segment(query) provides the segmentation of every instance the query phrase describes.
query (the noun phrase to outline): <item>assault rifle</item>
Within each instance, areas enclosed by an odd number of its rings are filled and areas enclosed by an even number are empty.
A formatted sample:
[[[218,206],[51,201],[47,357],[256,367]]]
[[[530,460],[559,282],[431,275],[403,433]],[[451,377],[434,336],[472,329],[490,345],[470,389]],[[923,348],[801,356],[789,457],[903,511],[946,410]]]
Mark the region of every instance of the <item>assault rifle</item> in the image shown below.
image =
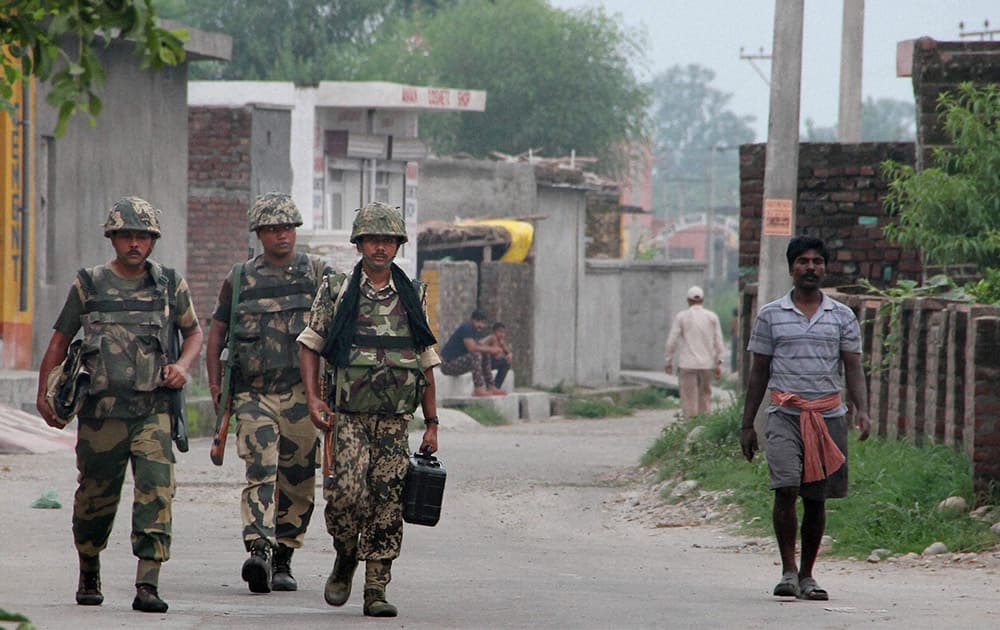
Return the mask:
[[[170,394],[171,436],[179,451],[183,453],[189,451],[188,429],[186,415],[186,403],[183,385],[181,388],[171,390]],[[169,363],[174,363],[180,358],[182,343],[182,337],[178,326],[172,320],[168,334],[168,344],[167,355]]]
[[[210,456],[212,463],[218,466],[223,464],[232,410],[232,393],[231,388],[234,363],[233,354],[227,346],[222,352],[226,354],[222,380],[219,405]]]
[[[210,452],[210,458],[213,464],[219,466],[223,464],[225,451],[232,411],[233,398],[232,393],[232,380],[234,371],[236,367],[236,358],[233,346],[233,330],[235,323],[235,313],[239,298],[243,263],[239,263],[233,266],[232,275],[232,296],[230,304],[230,315],[225,347],[223,351],[226,355],[223,371],[219,403],[213,440]]]

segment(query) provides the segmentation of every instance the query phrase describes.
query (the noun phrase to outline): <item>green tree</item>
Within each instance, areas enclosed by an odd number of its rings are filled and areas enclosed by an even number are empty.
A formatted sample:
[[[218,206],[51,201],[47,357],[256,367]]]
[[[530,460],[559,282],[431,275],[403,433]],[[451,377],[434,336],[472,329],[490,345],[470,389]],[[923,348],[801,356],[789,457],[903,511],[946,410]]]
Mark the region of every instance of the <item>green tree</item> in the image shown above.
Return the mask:
[[[890,181],[885,203],[887,210],[898,215],[898,223],[885,228],[886,236],[906,247],[920,248],[927,262],[939,264],[978,264],[982,270],[1000,269],[1000,124],[1000,87],[993,85],[979,87],[964,82],[954,91],[942,93],[937,101],[945,132],[953,141],[953,148],[934,150],[934,167],[918,171],[914,167],[889,161],[883,165],[883,174]]]
[[[232,61],[203,63],[192,68],[191,77],[197,79],[250,80],[279,80],[305,82],[354,79],[368,49],[387,20],[430,14],[455,0],[217,0],[210,2],[199,0],[156,0],[161,13],[202,29],[226,33],[233,38]]]
[[[913,102],[887,98],[872,99],[869,95],[862,105],[862,117],[861,140],[865,142],[886,142],[913,141],[915,137],[915,106]],[[836,126],[824,127],[817,126],[810,117],[805,122],[805,129],[801,139],[806,142],[836,142],[837,134]]]
[[[87,113],[92,126],[103,108],[99,94],[104,78],[104,70],[94,48],[121,39],[133,41],[142,66],[155,69],[182,62],[185,54],[182,40],[187,36],[183,30],[168,30],[158,26],[152,0],[14,0],[6,3],[0,18],[0,44],[10,55],[0,54],[3,73],[0,77],[0,106],[11,112],[15,84],[30,76],[52,85],[45,100],[59,111],[56,135],[62,135],[71,116],[78,110]]]
[[[661,213],[678,214],[688,211],[702,211],[708,204],[709,188],[714,175],[716,206],[739,205],[738,155],[736,149],[741,144],[754,141],[753,116],[740,116],[730,110],[731,94],[724,93],[711,86],[715,78],[715,72],[696,63],[685,66],[675,65],[654,77],[651,83],[653,98],[652,118],[654,138],[654,193],[655,205]]]
[[[421,134],[432,139],[436,152],[486,156],[492,150],[516,154],[532,149],[549,156],[576,154],[600,157],[598,169],[612,173],[621,163],[621,147],[644,137],[648,94],[635,75],[633,61],[643,57],[642,35],[630,32],[599,9],[565,11],[553,9],[542,0],[469,0],[439,9],[436,13],[394,22],[371,53],[358,78],[486,90],[487,112],[442,114],[421,121]]]

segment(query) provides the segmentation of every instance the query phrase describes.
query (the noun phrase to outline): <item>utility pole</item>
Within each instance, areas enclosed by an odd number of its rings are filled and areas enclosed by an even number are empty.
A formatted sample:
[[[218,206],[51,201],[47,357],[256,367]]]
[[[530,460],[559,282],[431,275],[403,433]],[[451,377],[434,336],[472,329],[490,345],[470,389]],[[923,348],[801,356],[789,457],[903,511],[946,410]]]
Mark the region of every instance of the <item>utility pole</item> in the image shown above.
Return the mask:
[[[795,211],[797,200],[800,102],[804,0],[775,0],[775,10],[772,70],[764,184],[763,217],[760,242],[757,303],[759,307],[780,297],[787,289],[788,277],[785,249],[795,231]]]
[[[714,293],[715,272],[714,255],[714,234],[715,212],[716,166],[716,156],[717,146],[709,147],[710,155],[709,187],[708,204],[706,211],[706,220],[705,245],[707,265],[706,271],[707,275],[706,287],[709,294]]]
[[[863,35],[864,31],[864,0],[843,0],[843,7],[838,128],[838,143],[856,143],[861,141],[862,102]]]

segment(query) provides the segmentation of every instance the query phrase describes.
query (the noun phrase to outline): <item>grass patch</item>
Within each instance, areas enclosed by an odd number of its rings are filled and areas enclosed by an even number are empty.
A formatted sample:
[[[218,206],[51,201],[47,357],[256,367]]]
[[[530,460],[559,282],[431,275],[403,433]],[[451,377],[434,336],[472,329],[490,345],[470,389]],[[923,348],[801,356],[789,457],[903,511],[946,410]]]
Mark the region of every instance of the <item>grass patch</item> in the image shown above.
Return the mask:
[[[679,399],[672,395],[665,389],[657,387],[648,387],[634,394],[628,401],[627,404],[630,408],[637,409],[670,409],[679,407]]]
[[[492,407],[484,405],[470,405],[468,406],[460,407],[461,411],[467,414],[479,423],[485,426],[496,426],[509,424],[506,418]]]
[[[593,399],[577,398],[569,401],[565,408],[564,416],[569,417],[600,418],[611,416],[624,416],[631,415],[632,410],[627,406],[614,402],[611,398],[603,399]]]
[[[833,555],[866,557],[874,548],[888,548],[894,553],[920,552],[933,542],[941,541],[953,552],[976,552],[995,546],[1000,540],[989,528],[990,524],[972,519],[963,514],[940,513],[936,509],[937,503],[950,496],[961,496],[974,505],[970,460],[960,451],[941,445],[916,447],[906,441],[891,441],[874,437],[858,443],[853,432],[849,444],[850,494],[848,498],[827,501],[827,533],[836,540],[829,552]],[[768,471],[765,457],[760,453],[751,465],[742,456],[738,440],[743,401],[737,401],[729,407],[665,427],[657,440],[642,458],[642,464],[658,467],[660,479],[679,477],[696,480],[707,490],[730,490],[726,500],[740,506],[745,529],[753,534],[770,535],[773,496],[768,487]],[[685,445],[688,434],[697,426],[705,427],[701,438],[691,445]],[[1000,504],[1000,493],[987,500],[992,505]]]

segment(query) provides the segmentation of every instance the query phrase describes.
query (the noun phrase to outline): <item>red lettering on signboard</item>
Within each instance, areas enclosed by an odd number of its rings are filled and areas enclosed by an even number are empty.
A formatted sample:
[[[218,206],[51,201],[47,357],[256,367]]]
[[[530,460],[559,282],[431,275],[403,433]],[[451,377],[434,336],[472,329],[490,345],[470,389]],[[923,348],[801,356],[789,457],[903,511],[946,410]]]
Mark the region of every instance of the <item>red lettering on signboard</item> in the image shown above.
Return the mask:
[[[428,102],[430,105],[443,106],[448,106],[450,103],[450,90],[446,89],[428,89]]]
[[[342,110],[338,112],[337,119],[338,121],[347,122],[356,122],[362,120],[363,111],[359,110]]]
[[[468,91],[459,91],[457,98],[459,107],[468,107],[470,103],[471,97],[471,93]]]
[[[418,93],[416,88],[410,87],[402,87],[402,101],[405,103],[418,103]]]

